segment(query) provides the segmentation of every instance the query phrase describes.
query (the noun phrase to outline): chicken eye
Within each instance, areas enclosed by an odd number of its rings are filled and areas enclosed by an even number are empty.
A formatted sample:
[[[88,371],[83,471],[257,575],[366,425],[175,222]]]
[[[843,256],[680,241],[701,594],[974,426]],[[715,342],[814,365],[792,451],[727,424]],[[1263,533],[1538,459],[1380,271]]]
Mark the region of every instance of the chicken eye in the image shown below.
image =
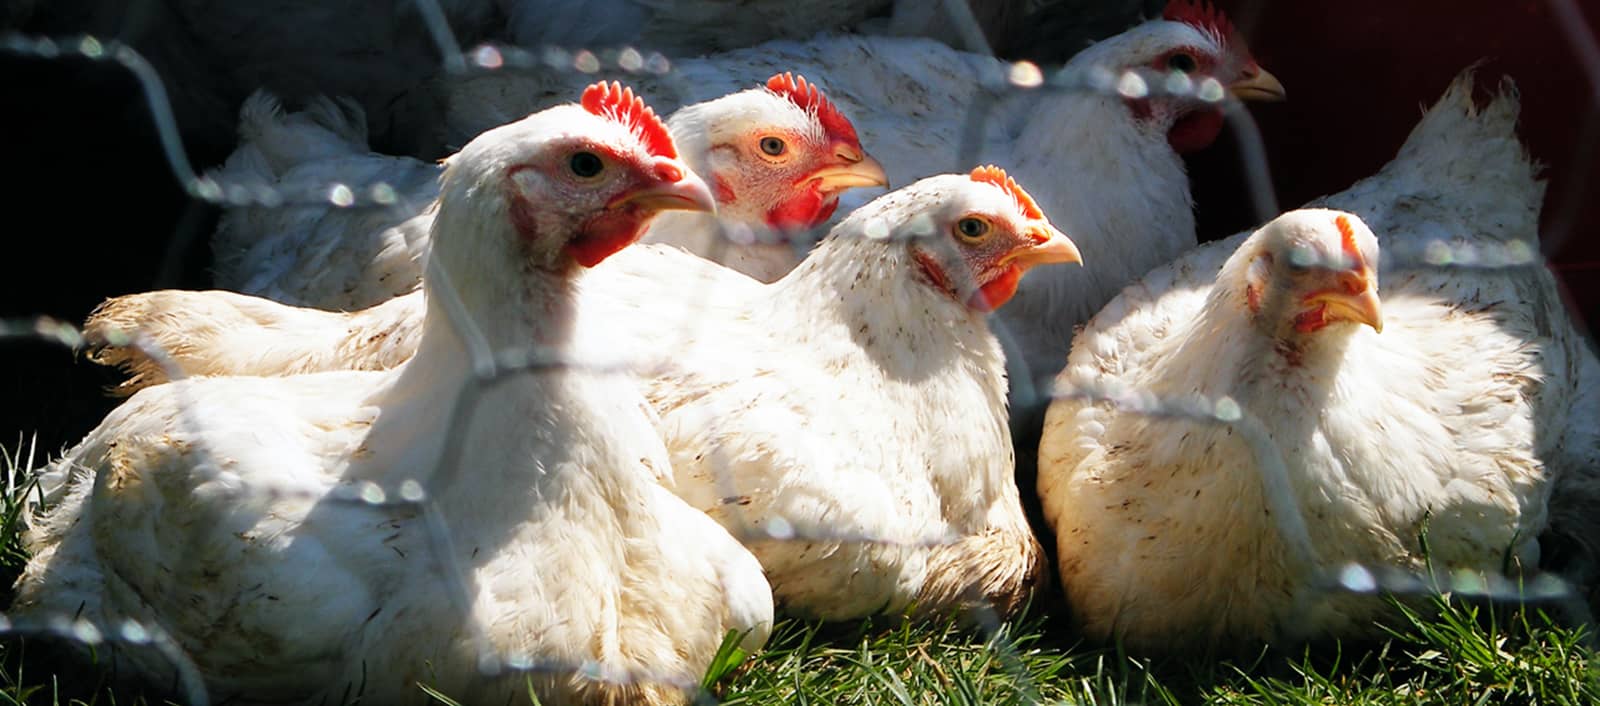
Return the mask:
[[[587,179],[599,175],[603,169],[603,160],[592,152],[582,151],[572,155],[569,161],[569,169],[576,176]]]
[[[971,217],[967,217],[959,220],[956,224],[956,231],[963,239],[974,240],[981,238],[989,232],[990,227],[988,223],[982,219]]]
[[[1302,272],[1321,265],[1323,259],[1320,254],[1312,248],[1303,246],[1296,246],[1290,250],[1287,260],[1289,269],[1294,272]]]
[[[761,151],[770,156],[780,156],[786,151],[786,143],[780,138],[768,136],[761,139],[759,144]]]
[[[1184,73],[1192,73],[1197,67],[1197,61],[1192,55],[1182,52],[1178,52],[1170,56],[1167,60],[1167,67],[1172,70]]]

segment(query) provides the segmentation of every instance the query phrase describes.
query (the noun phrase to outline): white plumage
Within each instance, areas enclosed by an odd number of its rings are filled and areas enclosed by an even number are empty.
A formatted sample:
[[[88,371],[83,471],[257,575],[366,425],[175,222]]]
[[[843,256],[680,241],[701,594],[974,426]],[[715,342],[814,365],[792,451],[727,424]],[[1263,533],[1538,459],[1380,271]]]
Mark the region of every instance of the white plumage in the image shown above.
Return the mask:
[[[1078,257],[1025,197],[992,185],[995,172],[981,171],[978,178],[939,176],[882,198],[847,219],[804,265],[770,286],[669,246],[638,246],[618,254],[582,278],[581,330],[604,332],[582,348],[636,367],[662,420],[659,427],[671,451],[677,492],[741,535],[791,531],[838,540],[758,541],[754,545],[790,610],[833,619],[902,610],[915,600],[927,611],[942,611],[981,595],[1007,612],[1017,607],[1041,578],[1041,556],[1021,513],[1006,415],[1004,359],[981,314],[967,307],[976,276],[996,305],[1008,299],[1022,272],[996,263],[1013,251],[1038,250],[1040,254],[1015,256],[1017,265]],[[188,374],[242,373],[276,375],[320,369],[389,367],[417,337],[414,295],[351,314],[302,310],[235,294],[168,292],[122,298],[107,305],[88,326],[92,338],[117,330],[142,333],[173,353],[175,367]],[[976,213],[995,224],[989,252],[931,277],[915,253],[937,253],[961,217]],[[130,386],[167,378],[156,361],[127,346],[108,346],[102,362],[126,362],[136,375]],[[181,317],[203,322],[188,328],[172,325]]]
[[[900,186],[929,175],[970,169],[980,163],[998,163],[1031,188],[1046,213],[1078,242],[1093,269],[1085,273],[1044,272],[1029,280],[1001,316],[1036,378],[1048,376],[1063,366],[1072,330],[1131,280],[1196,245],[1190,195],[1179,152],[1208,146],[1222,126],[1221,110],[1188,97],[1158,96],[1133,101],[1117,93],[1116,82],[1126,71],[1139,71],[1147,81],[1165,81],[1176,66],[1216,78],[1216,99],[1226,86],[1243,99],[1282,98],[1282,85],[1259,67],[1225,17],[1196,3],[1179,0],[1170,4],[1165,19],[1151,21],[1096,44],[1077,55],[1050,83],[1064,88],[1031,94],[1010,87],[1010,63],[922,39],[870,36],[820,36],[804,41],[775,41],[747,49],[673,62],[673,73],[654,82],[638,76],[640,90],[658,104],[673,106],[716,96],[778,71],[794,70],[821,84],[860,133],[863,145],[884,159],[891,185]],[[436,83],[447,116],[429,140],[451,145],[569,91],[579,78],[567,70],[445,79]],[[964,162],[965,129],[972,110],[987,107],[981,146]],[[880,193],[861,189],[842,198],[841,215]]]
[[[420,680],[468,703],[504,703],[533,691],[548,703],[680,703],[698,681],[728,630],[746,632],[745,647],[761,645],[773,620],[770,590],[755,559],[718,526],[667,491],[668,458],[635,388],[626,379],[577,368],[548,368],[485,388],[459,427],[454,406],[474,375],[474,338],[493,351],[535,350],[574,360],[574,274],[636,239],[655,210],[712,207],[711,193],[671,152],[665,132],[640,104],[597,86],[584,95],[584,106],[560,106],[484,135],[451,160],[445,172],[426,287],[432,295],[413,362],[390,371],[199,379],[157,386],[133,396],[41,476],[43,499],[29,508],[26,542],[33,556],[18,586],[14,615],[78,615],[106,627],[129,620],[163,629],[197,663],[215,700],[311,704],[354,696],[380,703],[421,702]],[[157,683],[168,683],[169,666],[152,650],[130,647],[117,653],[118,665]],[[484,657],[553,671],[482,671]],[[596,175],[579,166],[585,153],[603,162]],[[422,497],[425,504],[370,505]],[[449,532],[445,539],[428,529],[435,521]]]
[[[280,118],[271,99],[261,95],[245,113],[255,138],[238,152],[220,177],[226,182],[251,182],[251,175],[282,174],[283,183],[356,184],[352,176],[381,179],[397,192],[397,205],[387,209],[340,209],[325,205],[237,209],[225,215],[216,240],[219,281],[275,299],[334,308],[352,308],[364,302],[381,302],[348,314],[294,306],[226,291],[157,291],[112,298],[98,307],[85,325],[94,361],[126,368],[132,376],[118,388],[123,394],[182,375],[281,375],[330,370],[382,370],[401,363],[415,351],[426,306],[414,284],[422,269],[433,212],[417,204],[437,193],[436,169],[416,160],[368,154],[335,105],[323,101],[304,113]],[[767,281],[787,272],[799,256],[793,244],[773,241],[828,218],[845,189],[884,182],[882,167],[862,150],[852,128],[805,79],[783,74],[760,87],[683,108],[667,124],[684,136],[684,161],[716,185],[719,213],[671,212],[655,218],[643,239],[678,245]],[[787,151],[777,157],[760,152],[762,142],[781,138]],[[741,244],[724,239],[724,232],[749,238]]]
[[[242,111],[243,145],[213,177],[224,184],[253,189],[288,189],[288,198],[324,198],[343,188],[345,198],[362,200],[363,205],[349,209],[329,203],[229,209],[213,240],[217,286],[292,304],[347,310],[371,306],[412,291],[421,275],[431,214],[424,211],[438,192],[436,167],[416,159],[368,153],[359,108],[315,101],[306,112],[285,116],[271,97],[257,94]],[[769,281],[788,269],[796,258],[794,248],[782,242],[784,230],[810,228],[830,215],[842,190],[885,183],[882,167],[862,150],[854,131],[805,80],[778,75],[760,85],[680,109],[667,122],[688,164],[718,189],[719,214],[668,213],[653,223],[645,241],[673,242]],[[785,152],[775,156],[760,152],[762,140],[779,140]],[[718,224],[737,231],[742,243],[720,239]],[[393,205],[371,205],[384,192]]]
[[[349,313],[287,305],[269,299],[222,290],[159,290],[110,298],[93,312],[84,326],[88,358],[103,365],[121,367],[129,376],[114,389],[118,394],[130,394],[145,387],[184,377],[245,375],[276,376],[339,370],[385,370],[400,365],[417,352],[427,307],[422,290],[390,299],[381,304]]]
[[[240,114],[241,146],[210,176],[227,187],[248,191],[279,191],[285,199],[321,203],[236,207],[225,211],[212,240],[214,280],[220,287],[289,303],[335,309],[367,307],[415,289],[421,275],[432,217],[426,210],[439,195],[439,167],[410,157],[380,155],[369,151],[360,110],[348,102],[314,101],[306,111],[285,116],[274,97],[260,92],[247,100]],[[337,207],[330,201],[337,196],[362,205],[351,208]]]
[[[919,181],[862,207],[841,222],[802,265],[774,284],[761,286],[675,250],[644,247],[586,278],[585,316],[617,321],[632,334],[629,351],[644,362],[646,394],[660,415],[680,495],[742,537],[762,561],[781,607],[790,612],[836,620],[915,608],[931,614],[983,603],[1005,615],[1015,611],[1045,577],[1042,556],[1023,515],[1013,475],[1003,357],[979,307],[1002,304],[1028,265],[1077,259],[1075,248],[990,171],[971,176],[942,175]],[[979,241],[965,242],[956,230],[971,217],[993,227]],[[661,298],[667,291],[680,291],[677,304]]]
[[[1315,204],[1344,211],[1304,210],[1283,215],[1261,229],[1202,247],[1131,285],[1080,332],[1058,384],[1230,400],[1266,429],[1288,470],[1286,497],[1275,501],[1275,483],[1233,426],[1152,417],[1078,399],[1059,399],[1050,407],[1039,454],[1039,493],[1057,538],[1062,581],[1075,618],[1090,636],[1144,649],[1224,648],[1274,639],[1369,634],[1387,606],[1376,596],[1334,591],[1316,583],[1347,563],[1420,572],[1426,565],[1494,574],[1538,566],[1538,534],[1547,527],[1552,481],[1596,459],[1596,432],[1572,415],[1575,391],[1596,384],[1577,375],[1578,360],[1592,359],[1566,318],[1553,279],[1534,258],[1542,185],[1515,134],[1517,97],[1508,89],[1481,111],[1473,106],[1468,72],[1428,111],[1393,161],[1376,175]],[[1477,269],[1454,257],[1525,263],[1503,269]],[[1296,516],[1304,521],[1312,556],[1297,544]],[[1379,314],[1377,249],[1385,253]]]

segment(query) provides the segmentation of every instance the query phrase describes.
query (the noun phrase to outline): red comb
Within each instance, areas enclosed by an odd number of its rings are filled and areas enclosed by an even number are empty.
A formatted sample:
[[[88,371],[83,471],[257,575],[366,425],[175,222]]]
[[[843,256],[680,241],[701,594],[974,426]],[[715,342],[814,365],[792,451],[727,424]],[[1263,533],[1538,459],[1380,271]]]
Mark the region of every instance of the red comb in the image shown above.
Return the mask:
[[[970,177],[975,182],[994,184],[1010,193],[1025,216],[1031,219],[1044,220],[1045,215],[1030,195],[1024,190],[1000,167],[992,165],[987,165],[976,168],[971,172]]]
[[[1335,220],[1336,225],[1341,235],[1341,246],[1345,254],[1355,262],[1361,262],[1361,256],[1358,243],[1355,238],[1355,233],[1347,215],[1338,215]]]
[[[678,156],[674,144],[666,126],[650,107],[630,89],[614,81],[609,84],[602,81],[588,86],[581,96],[580,105],[591,114],[620,121],[628,125],[642,140],[651,154],[662,157],[674,158]]]
[[[1166,6],[1163,12],[1163,19],[1188,24],[1226,39],[1235,37],[1235,29],[1225,14],[1206,0],[1171,0]]]
[[[766,89],[785,97],[803,110],[814,113],[826,131],[834,138],[844,140],[855,146],[859,146],[858,137],[853,125],[815,85],[808,83],[804,77],[785,72],[771,77],[766,83]]]

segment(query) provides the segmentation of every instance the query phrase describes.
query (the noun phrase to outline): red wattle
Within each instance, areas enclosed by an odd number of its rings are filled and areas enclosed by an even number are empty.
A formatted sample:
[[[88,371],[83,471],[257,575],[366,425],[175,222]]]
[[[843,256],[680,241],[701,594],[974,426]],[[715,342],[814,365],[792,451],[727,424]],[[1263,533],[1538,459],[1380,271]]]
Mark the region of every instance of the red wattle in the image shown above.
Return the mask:
[[[979,288],[966,303],[969,308],[982,312],[992,312],[1010,300],[1015,294],[1019,286],[1023,273],[1022,269],[1011,263],[996,277]]]
[[[1177,120],[1167,134],[1168,143],[1179,154],[1193,153],[1206,148],[1213,144],[1219,136],[1224,124],[1224,114],[1218,109],[1203,109],[1185,115]]]
[[[1302,333],[1310,333],[1324,328],[1328,323],[1326,316],[1326,304],[1319,304],[1313,309],[1307,310],[1297,314],[1294,320],[1294,325],[1297,332]]]
[[[811,228],[825,221],[837,207],[837,198],[824,197],[815,187],[808,187],[770,210],[767,216],[767,224],[773,228],[794,230]]]
[[[619,212],[608,212],[590,220],[582,228],[579,235],[568,241],[564,247],[565,252],[584,267],[592,267],[636,241],[643,233],[648,220],[641,217],[631,209],[623,209]]]
[[[735,203],[737,196],[733,191],[720,177],[712,176],[711,185],[714,190],[718,203],[723,205]]]

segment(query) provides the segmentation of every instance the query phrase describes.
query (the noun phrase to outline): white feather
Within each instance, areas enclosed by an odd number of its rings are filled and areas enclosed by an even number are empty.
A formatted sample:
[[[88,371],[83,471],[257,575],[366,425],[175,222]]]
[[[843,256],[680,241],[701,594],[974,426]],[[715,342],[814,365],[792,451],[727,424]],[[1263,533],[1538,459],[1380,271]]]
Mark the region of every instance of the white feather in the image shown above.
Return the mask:
[[[540,343],[551,353],[573,359],[574,263],[559,255],[572,226],[529,239],[509,221],[502,165],[526,159],[550,138],[579,132],[642,155],[629,127],[565,105],[486,134],[455,158],[445,175],[426,287],[432,291],[413,359],[391,371],[189,379],[141,390],[42,474],[43,499],[29,503],[25,540],[33,556],[18,585],[13,614],[41,618],[76,614],[102,627],[134,622],[160,627],[197,663],[213,699],[312,703],[360,697],[383,703],[422,702],[419,680],[467,703],[502,703],[528,694],[559,703],[685,703],[729,630],[742,632],[747,650],[761,646],[772,624],[771,595],[758,562],[727,533],[660,485],[670,462],[636,387],[627,378],[571,365],[508,378],[484,389],[456,428],[457,404],[479,371],[467,352],[474,337],[500,352]],[[133,646],[115,652],[112,663],[155,684],[170,683],[170,666],[152,650]],[[590,206],[544,203],[541,219],[586,218],[614,194],[598,194]],[[525,661],[548,671],[482,670],[485,656],[512,665]],[[425,504],[370,505],[375,492],[388,501],[421,495]],[[448,537],[435,535],[426,512],[435,512]],[[443,457],[451,433],[461,453]],[[591,680],[589,664],[614,681]],[[462,318],[444,304],[458,300]],[[440,294],[447,279],[456,296]]]
[[[1549,524],[1551,483],[1576,469],[1556,449],[1572,409],[1572,391],[1596,385],[1571,373],[1569,361],[1590,354],[1570,327],[1549,272],[1537,263],[1504,269],[1432,267],[1420,259],[1435,234],[1448,234],[1450,244],[1487,250],[1535,243],[1543,185],[1515,135],[1516,97],[1508,88],[1482,111],[1471,105],[1471,72],[1460,77],[1417,126],[1395,160],[1374,176],[1315,204],[1357,213],[1378,235],[1387,262],[1380,275],[1384,330],[1357,327],[1311,338],[1319,346],[1291,356],[1245,321],[1242,270],[1234,269],[1275,226],[1331,217],[1313,210],[1286,215],[1267,228],[1201,247],[1129,286],[1079,334],[1061,385],[1108,384],[1170,396],[1230,397],[1264,426],[1288,468],[1297,508],[1319,557],[1296,556],[1264,490],[1263,469],[1232,427],[1168,420],[1074,399],[1058,399],[1050,409],[1040,450],[1039,492],[1058,541],[1063,585],[1089,635],[1154,649],[1225,648],[1284,638],[1370,634],[1386,607],[1381,598],[1332,590],[1322,583],[1347,562],[1420,573],[1428,560],[1438,567],[1499,574],[1506,561],[1532,570],[1540,560],[1536,537]],[[1424,558],[1418,538],[1425,531],[1431,556]],[[1593,433],[1584,440],[1595,459]]]

